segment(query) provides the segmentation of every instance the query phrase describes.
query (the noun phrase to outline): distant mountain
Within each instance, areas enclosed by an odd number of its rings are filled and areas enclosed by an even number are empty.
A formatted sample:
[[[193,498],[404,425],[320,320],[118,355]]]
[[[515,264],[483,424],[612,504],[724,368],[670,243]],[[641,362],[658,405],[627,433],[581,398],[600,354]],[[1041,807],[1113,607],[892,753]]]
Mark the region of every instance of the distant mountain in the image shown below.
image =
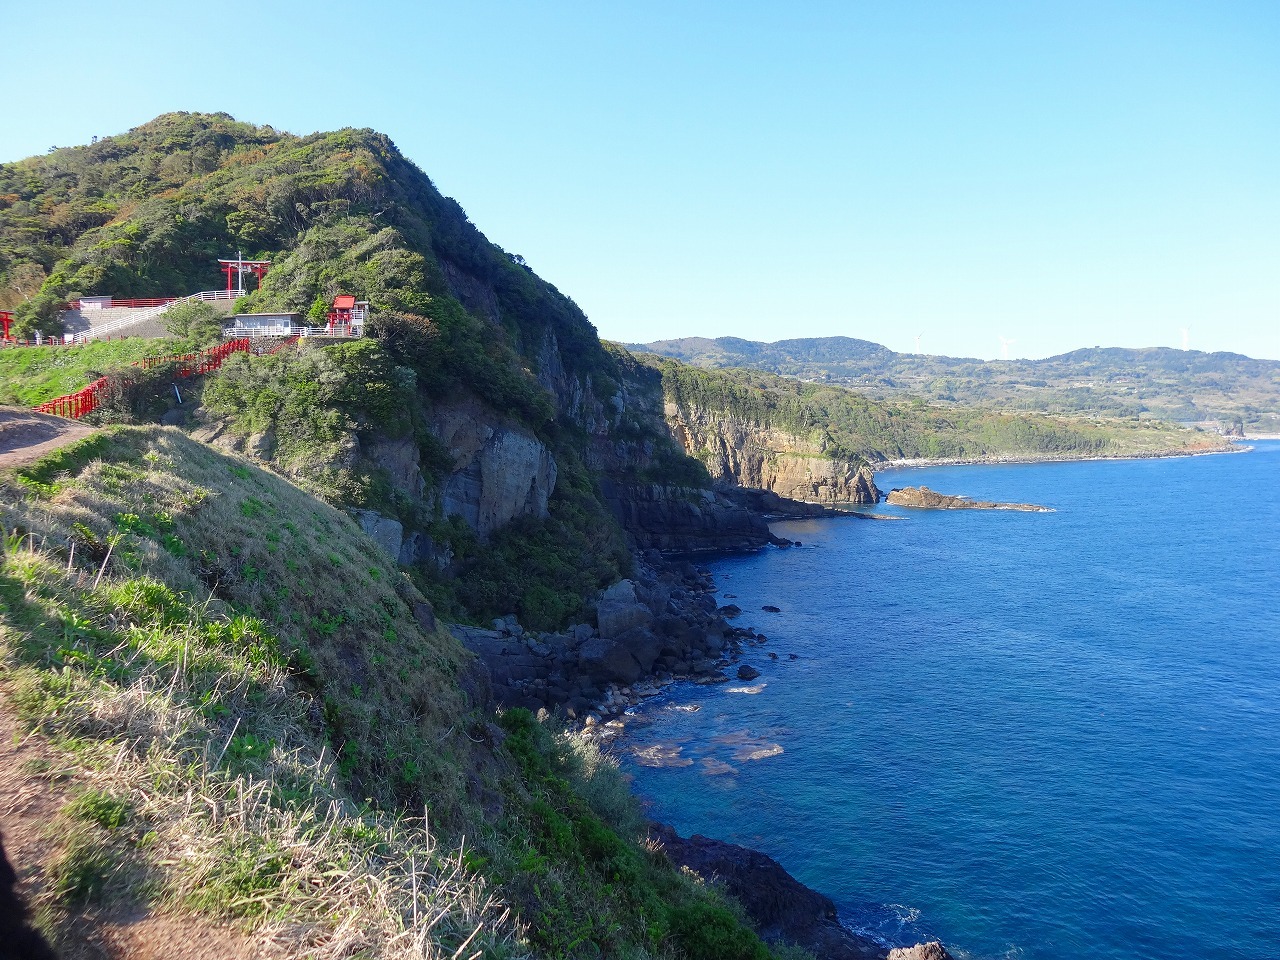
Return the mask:
[[[1081,413],[1127,417],[1143,416],[1178,421],[1241,421],[1246,430],[1273,432],[1280,428],[1280,362],[1223,352],[1210,353],[1162,348],[1087,348],[1040,360],[983,361],[978,359],[898,353],[871,341],[845,337],[807,338],[764,343],[729,337],[712,339],[695,337],[627,345],[629,349],[665,356],[705,368],[745,367],[809,381],[844,385],[878,398],[914,396],[935,402],[1049,413]]]

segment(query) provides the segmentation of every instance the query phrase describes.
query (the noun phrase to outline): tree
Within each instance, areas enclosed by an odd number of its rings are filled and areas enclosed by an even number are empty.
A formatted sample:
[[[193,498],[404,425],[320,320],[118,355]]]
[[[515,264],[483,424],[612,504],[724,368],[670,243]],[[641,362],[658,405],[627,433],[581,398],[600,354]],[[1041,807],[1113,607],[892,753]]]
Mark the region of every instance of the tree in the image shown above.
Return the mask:
[[[182,341],[182,348],[197,350],[221,340],[223,318],[211,304],[196,300],[178,304],[171,307],[162,314],[162,320],[167,330],[176,338]]]

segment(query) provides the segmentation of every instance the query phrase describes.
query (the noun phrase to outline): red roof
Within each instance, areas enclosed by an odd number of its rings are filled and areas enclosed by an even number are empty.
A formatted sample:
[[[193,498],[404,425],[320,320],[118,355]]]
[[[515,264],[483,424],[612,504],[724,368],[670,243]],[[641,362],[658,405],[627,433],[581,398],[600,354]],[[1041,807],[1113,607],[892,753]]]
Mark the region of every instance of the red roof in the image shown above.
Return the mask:
[[[354,308],[355,304],[355,297],[351,295],[340,295],[335,298],[333,306],[335,310],[350,310]]]

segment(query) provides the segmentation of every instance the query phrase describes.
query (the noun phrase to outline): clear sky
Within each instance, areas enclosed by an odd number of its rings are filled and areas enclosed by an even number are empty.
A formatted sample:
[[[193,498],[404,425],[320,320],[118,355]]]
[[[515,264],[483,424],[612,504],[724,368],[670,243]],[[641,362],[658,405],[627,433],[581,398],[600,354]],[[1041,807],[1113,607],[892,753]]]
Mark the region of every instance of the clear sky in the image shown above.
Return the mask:
[[[606,338],[635,342],[694,335],[759,339],[845,335],[930,353],[998,358],[1004,336],[1010,357],[1040,357],[1084,346],[1183,346],[1280,359],[1280,2],[1077,0],[806,2],[424,2],[395,0],[362,7],[291,0],[236,4],[67,0],[7,4],[1,73],[0,162],[124,131],[168,110],[220,111],[296,133],[365,125],[387,133],[487,235],[578,301]]]

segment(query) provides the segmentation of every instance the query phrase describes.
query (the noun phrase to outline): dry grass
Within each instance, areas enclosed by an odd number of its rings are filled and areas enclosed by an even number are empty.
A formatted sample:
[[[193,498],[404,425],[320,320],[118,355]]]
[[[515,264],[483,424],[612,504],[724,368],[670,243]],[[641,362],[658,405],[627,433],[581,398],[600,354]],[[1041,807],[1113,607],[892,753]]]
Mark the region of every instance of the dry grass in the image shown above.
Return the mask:
[[[107,574],[118,577],[145,573],[214,613],[250,612],[266,621],[288,651],[310,694],[313,712],[322,714],[335,738],[340,764],[360,793],[387,807],[418,807],[429,800],[443,822],[462,824],[467,792],[457,772],[462,763],[485,769],[467,732],[484,724],[458,682],[470,672],[472,660],[445,630],[424,633],[413,617],[413,605],[424,600],[410,582],[346,515],[308,495],[280,477],[195,442],[173,428],[116,428],[96,449],[101,456],[60,483],[32,470],[42,481],[26,499],[13,487],[2,512],[7,530],[21,529],[62,558],[75,551],[74,568],[95,572],[110,550]]]
[[[466,655],[442,632],[423,633],[411,615],[417,596],[350,520],[270,475],[193,443],[175,431],[146,428],[114,431],[103,458],[58,477],[9,486],[3,518],[10,533],[0,571],[0,652],[9,699],[26,726],[54,746],[62,760],[44,774],[72,784],[79,797],[60,818],[61,858],[51,864],[41,906],[55,932],[78,902],[107,903],[123,888],[161,912],[203,914],[236,921],[265,949],[291,957],[460,958],[527,955],[519,927],[469,866],[464,842],[441,821],[476,822],[461,781],[463,769],[481,768],[466,732],[473,710],[453,679],[468,668]],[[420,814],[404,816],[410,797]]]

